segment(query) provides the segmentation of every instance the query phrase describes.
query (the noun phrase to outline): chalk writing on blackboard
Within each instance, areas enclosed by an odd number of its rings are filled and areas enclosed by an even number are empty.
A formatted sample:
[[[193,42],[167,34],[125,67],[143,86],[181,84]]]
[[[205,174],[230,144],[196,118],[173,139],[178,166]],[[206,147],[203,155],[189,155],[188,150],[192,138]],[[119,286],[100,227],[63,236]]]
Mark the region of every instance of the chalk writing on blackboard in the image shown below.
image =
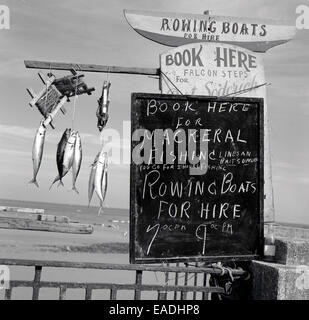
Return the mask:
[[[263,213],[263,100],[250,98],[216,98],[212,97],[133,94],[132,99],[131,189],[130,210],[131,236],[130,241],[130,262],[141,262],[219,260],[226,258],[242,259],[247,258],[255,258],[260,254],[263,232],[261,225]]]

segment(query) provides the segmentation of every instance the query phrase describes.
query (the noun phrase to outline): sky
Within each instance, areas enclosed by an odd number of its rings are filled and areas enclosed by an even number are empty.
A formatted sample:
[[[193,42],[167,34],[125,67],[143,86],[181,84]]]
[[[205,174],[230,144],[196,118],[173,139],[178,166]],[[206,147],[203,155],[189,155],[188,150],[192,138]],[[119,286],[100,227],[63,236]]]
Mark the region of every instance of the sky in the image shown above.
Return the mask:
[[[110,118],[106,127],[118,130],[121,134],[118,149],[119,153],[128,155],[130,137],[122,134],[123,122],[130,120],[131,92],[144,92],[159,93],[158,80],[144,76],[86,73],[85,82],[97,89],[93,95],[79,97],[76,102],[76,114],[74,126],[81,134],[83,146],[83,163],[77,183],[81,195],[70,191],[71,177],[64,178],[65,188],[48,189],[57,172],[55,157],[57,144],[65,128],[71,127],[73,102],[66,105],[67,115],[58,114],[54,121],[56,129],[47,131],[42,164],[38,175],[39,189],[27,183],[32,177],[32,145],[34,136],[41,119],[39,112],[28,105],[30,98],[26,91],[27,86],[38,92],[43,86],[37,75],[38,70],[25,68],[23,60],[40,60],[155,68],[159,68],[159,56],[170,48],[151,41],[137,34],[127,23],[123,15],[123,9],[148,10],[200,14],[209,9],[215,14],[221,15],[288,20],[294,23],[297,16],[295,12],[297,6],[303,4],[309,6],[309,1],[285,0],[281,1],[267,0],[235,0],[196,1],[178,0],[160,1],[140,0],[87,0],[0,0],[0,4],[10,7],[10,30],[0,30],[0,198],[87,205],[89,167],[100,148],[100,136],[96,126],[96,108],[103,81],[109,79],[112,83],[110,95]],[[286,44],[270,49],[264,56],[266,79],[272,84],[268,88],[267,97],[270,116],[272,168],[276,221],[309,224],[309,145],[308,141],[309,109],[309,30],[298,30],[294,39]],[[109,183],[106,203],[108,207],[129,208],[129,164],[111,164],[109,170]],[[55,71],[55,76],[64,76],[67,72]],[[97,199],[92,204],[98,204]]]

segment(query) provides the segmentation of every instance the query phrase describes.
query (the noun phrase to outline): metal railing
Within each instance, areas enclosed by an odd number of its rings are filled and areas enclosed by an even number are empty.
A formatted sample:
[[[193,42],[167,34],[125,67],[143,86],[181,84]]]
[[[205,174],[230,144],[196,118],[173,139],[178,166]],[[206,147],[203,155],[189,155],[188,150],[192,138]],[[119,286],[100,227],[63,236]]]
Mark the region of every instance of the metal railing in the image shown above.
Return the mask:
[[[93,290],[109,290],[109,296],[110,300],[116,300],[118,291],[127,290],[134,291],[134,300],[141,300],[141,296],[142,292],[147,291],[156,292],[158,301],[168,299],[168,293],[172,293],[172,300],[186,300],[190,292],[192,295],[192,299],[195,300],[199,298],[197,294],[199,293],[200,299],[207,300],[211,299],[211,294],[226,294],[225,288],[217,286],[211,286],[209,280],[211,276],[219,277],[229,275],[237,278],[246,276],[247,272],[241,269],[224,270],[224,268],[216,267],[202,267],[197,264],[190,266],[181,266],[177,263],[175,266],[167,265],[144,265],[122,264],[91,263],[79,262],[51,261],[28,260],[0,259],[0,265],[24,267],[34,267],[34,280],[17,280],[11,279],[10,284],[10,288],[5,289],[4,300],[11,300],[13,290],[20,288],[32,288],[32,300],[38,300],[40,295],[40,289],[45,288],[55,288],[59,290],[58,296],[59,300],[65,300],[67,296],[67,289],[84,289],[84,300],[91,300],[92,296]],[[124,272],[135,272],[135,279],[134,283],[119,283],[97,282],[41,281],[43,268],[56,268],[98,270],[110,270]],[[143,284],[143,276],[144,272],[163,273],[165,280],[160,284]],[[168,284],[171,274],[174,274],[173,284]],[[198,279],[199,275],[202,276],[202,282]],[[180,276],[183,280],[183,284],[180,284]]]

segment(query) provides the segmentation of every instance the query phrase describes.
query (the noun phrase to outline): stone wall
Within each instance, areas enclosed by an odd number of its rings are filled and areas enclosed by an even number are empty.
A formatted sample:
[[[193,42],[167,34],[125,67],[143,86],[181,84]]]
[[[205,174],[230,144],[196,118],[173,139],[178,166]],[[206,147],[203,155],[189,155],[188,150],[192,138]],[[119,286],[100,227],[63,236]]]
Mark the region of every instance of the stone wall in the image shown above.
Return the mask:
[[[270,263],[262,261],[252,261],[250,268],[252,279],[250,298],[256,300],[309,300],[309,229],[301,228],[297,228],[275,225],[275,236],[276,254],[274,263]],[[267,234],[267,225],[265,228],[265,234]]]

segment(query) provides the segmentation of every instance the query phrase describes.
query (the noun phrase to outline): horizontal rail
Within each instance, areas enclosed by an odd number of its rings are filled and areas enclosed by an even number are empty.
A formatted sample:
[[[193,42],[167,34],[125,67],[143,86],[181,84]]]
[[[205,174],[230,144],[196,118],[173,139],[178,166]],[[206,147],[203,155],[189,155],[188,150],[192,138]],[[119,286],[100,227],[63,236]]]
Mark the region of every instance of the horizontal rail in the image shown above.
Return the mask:
[[[54,268],[69,268],[94,269],[113,270],[136,271],[170,272],[185,273],[207,273],[215,275],[222,275],[222,269],[217,267],[199,267],[191,266],[193,267],[167,266],[161,266],[133,264],[114,264],[100,263],[78,262],[57,261],[37,260],[10,259],[9,259],[0,259],[0,264],[4,265],[13,266],[27,266],[31,267],[36,266]],[[244,276],[248,273],[241,269],[232,269],[232,276]]]
[[[88,289],[92,290],[105,289],[117,291],[124,290],[130,290],[153,291],[171,291],[194,292],[217,293],[224,293],[224,289],[220,287],[200,287],[188,286],[176,285],[178,286],[170,285],[158,285],[146,284],[142,285],[130,284],[99,283],[66,282],[44,281],[40,281],[36,286],[40,288],[55,288],[78,289]],[[19,287],[33,287],[33,281],[29,281],[13,280],[10,284],[11,289]]]
[[[147,75],[158,76],[160,75],[160,68],[146,68],[130,67],[112,66],[108,66],[92,64],[83,64],[73,63],[55,62],[41,61],[25,60],[24,63],[27,68],[42,69],[55,70],[66,70],[70,71],[73,70],[85,72],[111,73],[143,75]]]

